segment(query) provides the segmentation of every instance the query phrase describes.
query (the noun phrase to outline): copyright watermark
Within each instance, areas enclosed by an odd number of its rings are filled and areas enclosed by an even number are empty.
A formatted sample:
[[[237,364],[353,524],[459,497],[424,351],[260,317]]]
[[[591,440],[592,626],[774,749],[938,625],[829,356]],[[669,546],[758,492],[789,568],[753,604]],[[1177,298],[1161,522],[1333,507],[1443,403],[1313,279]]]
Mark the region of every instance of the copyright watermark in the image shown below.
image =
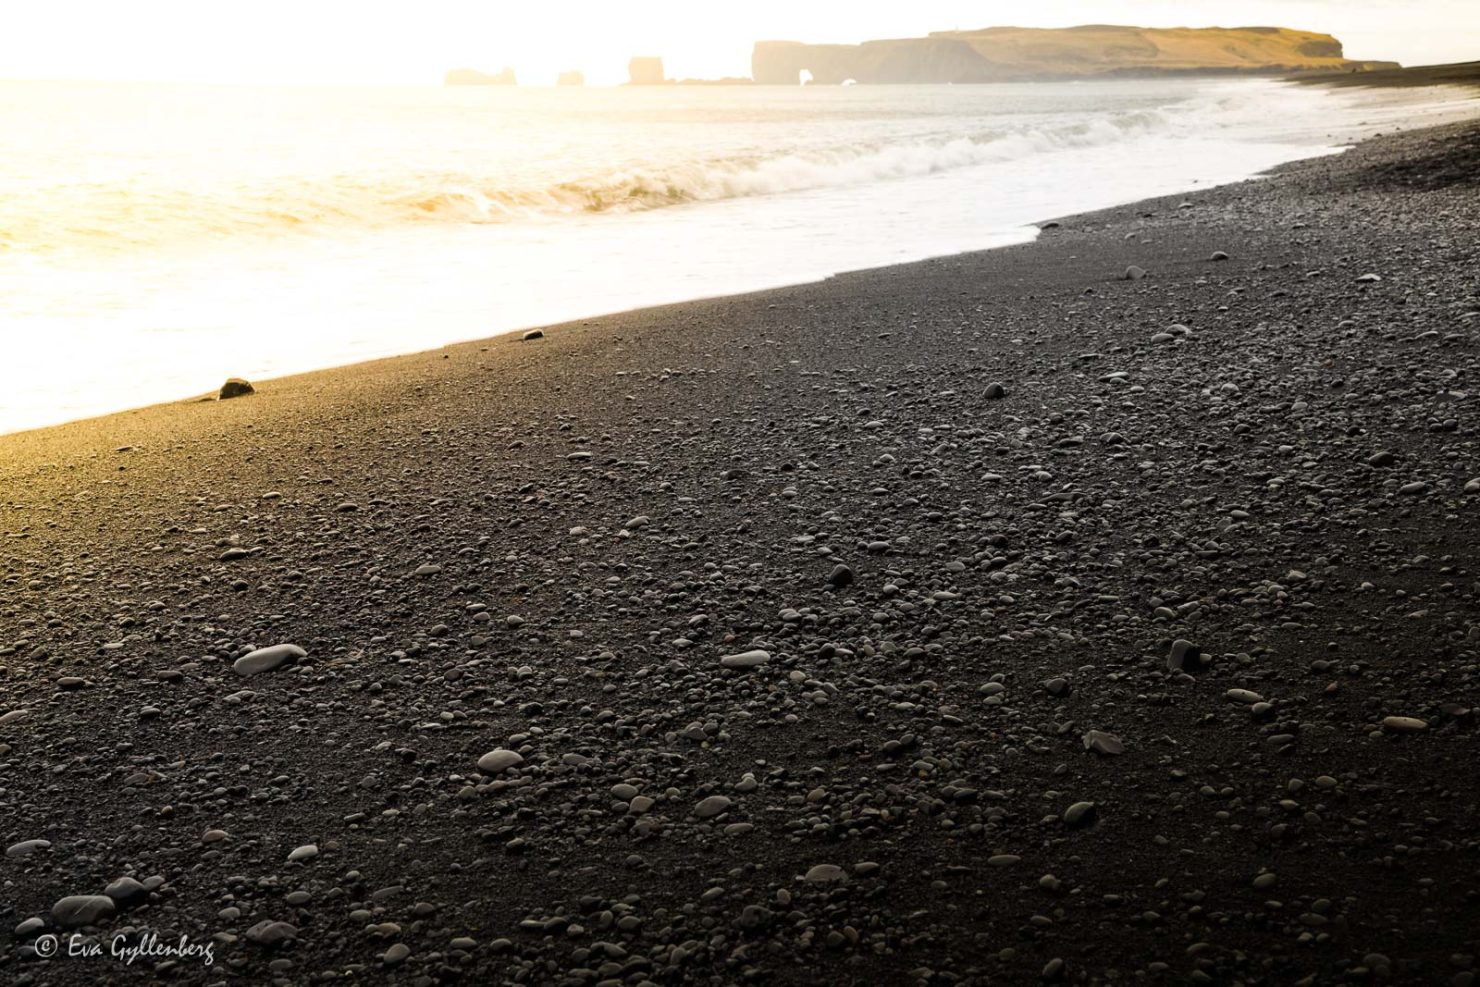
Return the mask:
[[[36,938],[31,944],[36,956],[42,959],[66,958],[71,959],[91,959],[109,957],[129,967],[139,960],[154,961],[171,960],[197,962],[206,967],[214,965],[214,942],[192,942],[188,936],[182,935],[174,939],[162,939],[157,933],[149,932],[141,935],[119,935],[106,941],[78,934],[63,936],[44,934]]]

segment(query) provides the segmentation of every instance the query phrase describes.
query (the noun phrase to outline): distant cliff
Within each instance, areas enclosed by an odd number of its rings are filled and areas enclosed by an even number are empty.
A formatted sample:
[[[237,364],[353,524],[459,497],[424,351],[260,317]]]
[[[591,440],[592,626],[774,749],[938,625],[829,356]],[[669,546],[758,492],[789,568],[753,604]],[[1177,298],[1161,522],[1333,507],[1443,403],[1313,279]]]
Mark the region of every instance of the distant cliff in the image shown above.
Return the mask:
[[[513,68],[506,68],[496,74],[489,74],[466,68],[450,70],[445,77],[444,84],[448,86],[467,85],[517,85],[517,80]]]
[[[756,83],[796,85],[803,70],[817,83],[976,83],[1117,76],[1152,76],[1170,74],[1285,74],[1308,71],[1335,72],[1394,68],[1396,63],[1346,60],[1340,41],[1329,35],[1272,27],[1181,29],[1156,29],[1100,25],[1062,29],[1029,29],[1008,27],[933,33],[925,38],[873,41],[857,45],[815,45],[783,41],[758,42],[753,51],[752,70]]]

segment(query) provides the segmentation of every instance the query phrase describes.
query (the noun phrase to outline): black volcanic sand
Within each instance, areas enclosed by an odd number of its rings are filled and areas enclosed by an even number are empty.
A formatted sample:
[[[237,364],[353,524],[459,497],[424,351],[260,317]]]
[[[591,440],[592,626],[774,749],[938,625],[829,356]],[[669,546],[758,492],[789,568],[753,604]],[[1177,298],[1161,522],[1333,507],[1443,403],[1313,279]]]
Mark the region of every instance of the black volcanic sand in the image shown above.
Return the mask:
[[[1422,66],[1366,72],[1328,73],[1308,74],[1292,77],[1292,81],[1325,86],[1348,87],[1392,88],[1423,87],[1441,85],[1480,86],[1480,61],[1472,62]]]
[[[1480,949],[1480,607],[1480,193],[1480,129],[1458,127],[1381,139],[1263,180],[1063,221],[1033,245],[839,277],[820,284],[644,311],[265,384],[247,398],[161,407],[0,439],[0,758],[5,846],[0,980],[13,984],[332,982],[601,984],[1214,983],[1476,983]],[[131,929],[212,945],[214,960],[35,958],[61,922],[95,922],[99,942]],[[232,669],[247,651],[296,644],[305,657],[247,678]]]

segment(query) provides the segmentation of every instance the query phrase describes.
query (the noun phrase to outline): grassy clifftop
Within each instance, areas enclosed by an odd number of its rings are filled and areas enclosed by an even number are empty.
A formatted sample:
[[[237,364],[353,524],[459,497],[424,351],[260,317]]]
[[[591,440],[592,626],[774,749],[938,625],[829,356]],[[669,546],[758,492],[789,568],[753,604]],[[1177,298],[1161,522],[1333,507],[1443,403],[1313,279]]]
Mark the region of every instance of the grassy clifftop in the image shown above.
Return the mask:
[[[926,38],[873,41],[858,45],[811,45],[792,42],[759,42],[752,57],[755,82],[794,85],[804,69],[818,82],[836,84],[850,79],[867,83],[961,83],[1177,73],[1230,73],[1355,72],[1396,68],[1396,63],[1346,60],[1341,43],[1331,35],[1274,27],[1156,29],[1107,25],[1091,25],[1065,29],[998,27],[972,31],[935,32]]]
[[[1341,42],[1331,35],[1274,27],[1156,29],[1105,25],[1089,25],[1061,30],[1003,27],[961,32],[936,32],[931,37],[965,41],[977,54],[995,65],[1027,72],[1071,75],[1146,69],[1158,71],[1213,70],[1335,70],[1397,67],[1392,63],[1356,62],[1345,59]]]

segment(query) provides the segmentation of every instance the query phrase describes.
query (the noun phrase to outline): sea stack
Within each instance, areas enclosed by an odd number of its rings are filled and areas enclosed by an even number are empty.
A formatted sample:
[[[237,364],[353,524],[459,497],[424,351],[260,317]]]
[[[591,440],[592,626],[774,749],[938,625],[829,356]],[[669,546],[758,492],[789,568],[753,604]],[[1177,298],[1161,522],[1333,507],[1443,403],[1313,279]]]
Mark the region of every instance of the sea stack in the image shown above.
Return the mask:
[[[517,86],[517,77],[512,67],[507,67],[495,74],[489,74],[468,68],[455,69],[448,72],[444,80],[446,86],[476,85],[483,86]]]
[[[660,57],[652,56],[635,56],[629,62],[629,85],[662,85],[665,81],[665,76],[663,62]]]

